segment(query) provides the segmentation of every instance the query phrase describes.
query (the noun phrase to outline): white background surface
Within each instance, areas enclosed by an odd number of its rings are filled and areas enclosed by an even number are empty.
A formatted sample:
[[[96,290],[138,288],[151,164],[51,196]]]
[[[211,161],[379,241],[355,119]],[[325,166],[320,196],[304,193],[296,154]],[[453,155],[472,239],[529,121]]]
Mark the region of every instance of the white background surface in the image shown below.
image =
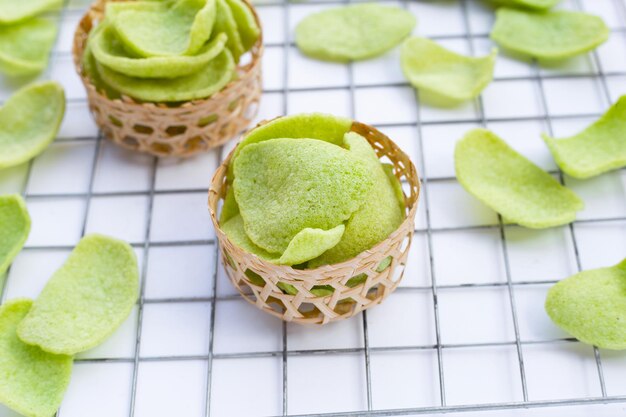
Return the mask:
[[[264,95],[258,120],[288,113],[325,111],[377,125],[409,153],[426,178],[415,239],[402,287],[381,306],[351,320],[317,329],[282,324],[239,299],[216,261],[216,245],[206,206],[208,182],[220,159],[235,144],[186,161],[159,159],[128,152],[100,139],[87,110],[84,90],[75,74],[69,53],[73,31],[88,2],[84,0],[70,0],[62,19],[60,35],[48,72],[43,76],[63,83],[69,100],[66,117],[57,141],[32,163],[0,172],[0,191],[25,193],[34,226],[26,246],[10,270],[3,298],[35,297],[84,232],[103,232],[132,242],[142,263],[145,296],[127,321],[107,343],[78,357],[70,388],[58,416],[75,417],[248,416],[429,408],[518,402],[524,400],[519,358],[523,356],[528,401],[582,399],[602,396],[593,348],[570,340],[549,321],[542,308],[549,285],[578,271],[572,229],[583,269],[614,265],[626,255],[626,171],[620,170],[586,181],[564,179],[585,201],[586,207],[573,226],[536,231],[505,225],[503,242],[496,214],[465,192],[454,179],[453,147],[465,131],[481,125],[482,115],[478,101],[450,111],[421,106],[401,75],[397,49],[377,59],[350,66],[316,62],[284,43],[301,17],[334,4],[266,3],[257,7],[265,26]],[[558,68],[543,68],[499,56],[495,80],[481,96],[486,124],[545,170],[557,169],[539,134],[552,128],[557,136],[574,133],[598,117],[620,95],[626,93],[626,4],[621,0],[564,1],[563,7],[601,14],[613,30],[610,40],[594,53],[577,58]],[[487,35],[492,22],[492,11],[476,0],[436,0],[403,2],[420,19],[415,34],[434,37],[444,45],[461,52],[483,54],[492,47]],[[617,416],[626,413],[624,403],[547,409],[469,413],[464,416]],[[600,350],[607,396],[626,396],[626,354]],[[0,78],[0,101],[20,86]],[[438,305],[436,322],[433,285],[436,281]],[[14,416],[0,406],[0,417]],[[288,398],[283,410],[283,388]],[[518,346],[513,310],[517,318]],[[505,253],[511,268],[507,274]],[[442,345],[437,345],[438,327]]]

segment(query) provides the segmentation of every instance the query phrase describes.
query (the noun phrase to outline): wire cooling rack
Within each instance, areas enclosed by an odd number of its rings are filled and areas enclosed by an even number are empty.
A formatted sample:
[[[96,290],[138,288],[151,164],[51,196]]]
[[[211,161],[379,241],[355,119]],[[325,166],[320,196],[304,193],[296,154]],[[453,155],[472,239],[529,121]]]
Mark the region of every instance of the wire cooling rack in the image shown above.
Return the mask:
[[[626,89],[626,3],[622,0],[566,0],[561,7],[601,14],[611,27],[611,40],[596,51],[560,67],[545,67],[500,56],[494,82],[477,101],[455,110],[439,110],[423,106],[401,75],[397,51],[375,60],[347,65],[319,63],[300,56],[292,41],[293,26],[306,14],[342,3],[321,1],[289,2],[279,0],[257,4],[265,28],[264,93],[259,119],[307,111],[322,111],[348,116],[377,126],[399,143],[412,157],[422,173],[424,187],[415,239],[402,286],[382,305],[348,321],[316,329],[288,325],[260,313],[236,296],[217,260],[217,248],[206,207],[206,193],[210,175],[235,143],[185,162],[132,154],[106,142],[89,117],[84,91],[72,67],[70,49],[73,29],[88,5],[87,0],[67,0],[59,19],[61,32],[44,78],[56,79],[65,85],[68,101],[66,118],[56,143],[32,162],[0,173],[0,192],[19,192],[25,196],[34,223],[29,241],[8,272],[0,300],[35,296],[83,234],[101,231],[130,241],[137,253],[141,268],[141,298],[131,317],[106,344],[77,358],[73,378],[58,417],[111,417],[303,415],[325,416],[350,415],[394,416],[462,412],[479,415],[623,415],[626,411],[626,355],[583,346],[553,326],[543,312],[542,303],[549,285],[578,271],[617,263],[626,253],[626,171],[621,170],[585,182],[561,175],[538,136],[541,131],[560,136],[575,132],[602,114]],[[456,182],[452,162],[453,143],[468,129],[483,126],[495,130],[520,151],[577,192],[588,205],[573,225],[544,231],[532,231],[503,223],[501,218],[465,193]],[[388,1],[416,13],[419,20],[417,32],[460,52],[480,55],[492,48],[488,36],[493,12],[481,2],[472,0]],[[5,100],[20,84],[0,79],[0,100]],[[0,407],[0,417],[15,415]]]

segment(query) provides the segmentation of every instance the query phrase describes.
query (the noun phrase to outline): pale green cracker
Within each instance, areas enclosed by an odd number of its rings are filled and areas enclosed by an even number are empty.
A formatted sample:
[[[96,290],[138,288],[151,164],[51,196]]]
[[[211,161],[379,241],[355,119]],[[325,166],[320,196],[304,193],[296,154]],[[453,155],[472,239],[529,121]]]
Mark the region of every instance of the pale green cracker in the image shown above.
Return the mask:
[[[579,134],[570,137],[557,139],[544,134],[543,138],[560,168],[569,175],[576,178],[587,178],[626,166],[626,96],[622,96],[602,117]]]
[[[31,85],[22,89],[9,98],[0,109],[0,169],[21,164],[31,159],[43,151],[54,139],[62,121],[65,109],[65,98],[63,88],[56,82],[49,81]]]
[[[151,6],[145,9],[133,8],[122,10],[124,6],[120,5],[114,16],[109,16],[110,21],[114,26],[120,39],[128,49],[141,56],[149,57],[153,56],[192,55],[196,54],[209,38],[212,32],[216,16],[216,5],[215,0],[178,0],[174,3],[168,4],[162,7]]]
[[[28,19],[46,11],[57,10],[62,6],[63,0],[0,0],[0,25],[13,24]]]
[[[351,119],[318,113],[312,113],[310,114],[301,114],[283,117],[270,121],[263,125],[255,128],[245,135],[242,140],[235,149],[229,165],[228,177],[232,182],[234,163],[242,149],[250,144],[278,138],[308,138],[322,140],[342,147],[344,134],[349,131],[353,123]]]
[[[501,7],[497,12],[496,21],[490,36],[494,41],[507,50],[517,54],[545,60],[563,60],[592,50],[607,40],[609,35],[609,29],[600,17],[580,12],[566,11],[562,10],[543,13],[538,13]]]
[[[260,36],[260,29],[252,12],[247,4],[241,0],[226,0],[234,18],[244,51],[250,50]]]
[[[31,309],[32,301],[24,299],[8,301],[0,307],[0,402],[12,409],[27,417],[52,417],[56,412],[61,404],[65,392],[69,384],[72,366],[72,357],[64,355],[57,355],[45,352],[35,346],[25,344],[17,337],[16,330],[18,325]]]
[[[74,249],[64,264],[50,279],[35,302],[31,310],[18,327],[19,338],[26,343],[38,346],[47,352],[72,355],[93,348],[105,340],[126,320],[137,300],[139,292],[139,277],[136,257],[132,248],[125,242],[101,235],[92,234],[83,238]]]
[[[296,44],[303,53],[317,59],[342,62],[367,59],[383,54],[397,45],[411,33],[416,23],[415,17],[409,12],[400,8],[372,3],[335,8],[312,14],[304,18],[296,28]]]
[[[406,40],[402,46],[401,55],[402,68],[406,77],[414,87],[419,89],[421,98],[438,105],[455,105],[477,97],[492,80],[497,52],[494,48],[491,54],[483,57],[474,57],[464,56],[451,51],[426,38],[413,37]]]
[[[129,55],[117,37],[114,29],[105,22],[99,26],[93,31],[89,40],[91,51],[98,62],[116,72],[129,76],[141,78],[174,78],[191,75],[203,69],[224,49],[227,38],[225,34],[221,33],[216,36],[201,48],[195,56],[179,55],[158,57],[140,58]]]
[[[330,230],[348,220],[363,203],[368,192],[373,185],[373,181],[365,163],[341,147],[317,139],[273,139],[245,146],[235,161],[233,188],[247,234],[253,242],[264,249],[274,253],[283,253],[294,237],[305,228]]]
[[[495,3],[511,7],[519,7],[531,9],[540,11],[544,11],[549,9],[553,7],[562,0],[491,0]]]
[[[235,74],[235,64],[229,51],[225,48],[217,57],[210,61],[204,69],[192,75],[171,79],[142,79],[121,74],[99,64],[97,66],[98,72],[103,81],[109,86],[122,93],[139,100],[151,102],[179,102],[206,98],[218,92],[230,82]]]
[[[0,71],[10,76],[17,77],[32,76],[37,74],[47,67],[50,51],[55,41],[57,30],[56,24],[45,18],[34,18],[12,25],[0,26]]]
[[[455,165],[457,178],[463,187],[470,193],[502,215],[506,220],[531,228],[546,228],[570,223],[576,218],[576,212],[583,209],[583,202],[570,190],[564,187],[554,178],[508,146],[504,141],[488,130],[482,129],[474,129],[458,142],[455,149]]]
[[[227,45],[233,56],[235,62],[239,62],[240,57],[245,51],[243,43],[232,11],[225,0],[216,0],[216,16],[214,30],[217,34],[221,32],[226,34],[228,38]]]
[[[614,267],[597,269],[581,272],[558,283],[548,291],[545,307],[547,312],[554,323],[581,341],[585,343],[608,349],[622,350],[626,349],[626,259]]]
[[[0,276],[1,278],[12,261],[22,248],[28,237],[31,225],[31,220],[25,202],[21,196],[15,194],[11,195],[0,195]]]
[[[344,141],[351,154],[363,161],[373,178],[373,185],[366,196],[364,204],[351,216],[347,223],[345,231],[340,242],[313,261],[309,262],[309,267],[313,268],[326,264],[335,264],[349,259],[381,242],[397,229],[404,219],[404,204],[399,206],[398,193],[399,182],[395,176],[389,177],[373,149],[366,139],[354,132],[350,132],[345,135]]]

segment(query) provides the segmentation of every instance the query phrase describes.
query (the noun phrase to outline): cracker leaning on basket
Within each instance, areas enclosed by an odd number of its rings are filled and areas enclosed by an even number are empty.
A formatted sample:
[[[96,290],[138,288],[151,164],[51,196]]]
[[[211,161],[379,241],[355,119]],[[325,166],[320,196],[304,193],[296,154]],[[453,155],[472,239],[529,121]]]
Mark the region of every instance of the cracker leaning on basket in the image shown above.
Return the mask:
[[[301,322],[322,323],[354,315],[363,309],[378,303],[396,287],[400,279],[412,233],[419,186],[417,175],[411,162],[390,140],[373,128],[347,119],[318,114],[281,117],[250,131],[214,176],[210,194],[210,207],[228,273],[233,282],[246,298],[265,310],[286,319]],[[411,196],[405,199],[399,178],[404,176],[411,188]],[[219,196],[226,200],[218,223],[216,210]],[[381,163],[380,157],[387,157],[392,164]],[[248,297],[251,289],[255,300]]]
[[[262,49],[260,24],[252,7],[244,0],[177,0],[165,2],[143,1],[111,1],[101,0],[94,5],[80,23],[74,39],[74,56],[76,65],[86,87],[91,110],[104,134],[122,146],[161,156],[168,155],[186,156],[209,149],[230,139],[245,129],[256,112],[261,90],[260,60]]]

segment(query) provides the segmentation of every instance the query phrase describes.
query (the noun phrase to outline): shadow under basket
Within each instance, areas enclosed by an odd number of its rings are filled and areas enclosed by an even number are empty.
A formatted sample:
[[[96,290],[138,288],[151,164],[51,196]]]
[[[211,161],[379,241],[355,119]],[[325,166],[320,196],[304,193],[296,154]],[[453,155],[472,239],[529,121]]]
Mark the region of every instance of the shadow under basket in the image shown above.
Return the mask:
[[[402,278],[414,232],[415,219],[420,191],[420,183],[416,168],[405,153],[392,141],[376,129],[355,121],[350,129],[366,138],[382,161],[393,164],[395,175],[403,182],[409,185],[409,196],[405,194],[406,218],[399,227],[385,240],[350,260],[313,269],[300,270],[287,266],[273,264],[245,251],[233,244],[219,227],[218,218],[218,205],[226,194],[228,185],[226,179],[228,165],[232,157],[232,152],[218,169],[212,179],[209,194],[209,209],[220,247],[221,257],[226,273],[241,295],[249,302],[266,312],[289,322],[304,324],[323,324],[351,317],[366,309],[379,304],[396,289]]]
[[[74,35],[73,56],[75,67],[86,89],[89,106],[97,124],[106,137],[122,147],[158,156],[168,156],[187,157],[221,145],[244,131],[257,114],[262,90],[262,71],[261,60],[263,53],[262,34],[248,54],[241,57],[248,62],[237,66],[238,77],[217,93],[208,98],[184,102],[179,104],[141,102],[124,95],[119,98],[109,98],[104,91],[99,91],[82,69],[82,58],[90,31],[102,20],[107,0],[97,0],[81,20]],[[260,28],[261,24],[254,8],[245,0],[246,5],[251,9]]]

